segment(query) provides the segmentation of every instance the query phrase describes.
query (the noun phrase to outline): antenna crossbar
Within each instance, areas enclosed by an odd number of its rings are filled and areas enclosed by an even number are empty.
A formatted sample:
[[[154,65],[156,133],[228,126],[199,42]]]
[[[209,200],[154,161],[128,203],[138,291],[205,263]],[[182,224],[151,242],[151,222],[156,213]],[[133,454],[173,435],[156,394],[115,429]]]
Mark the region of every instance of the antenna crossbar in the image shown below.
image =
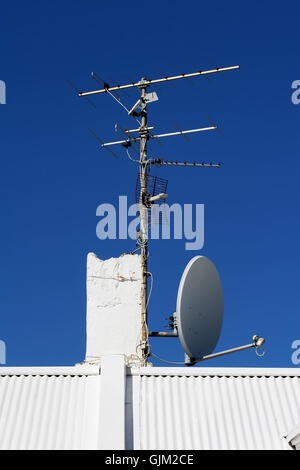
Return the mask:
[[[174,136],[184,134],[200,132],[212,130],[216,130],[217,128],[215,125],[214,127],[210,127],[194,129],[190,130],[174,132],[170,133],[154,135],[150,134],[148,139],[156,139],[164,137]],[[120,145],[118,144],[125,145],[137,142],[142,138],[140,137],[130,137],[132,138],[126,140],[116,141],[101,144],[104,148],[105,147],[113,145]]]
[[[170,161],[166,161],[158,159],[155,159],[151,161],[152,164],[164,166],[179,166],[198,167],[208,167],[219,168],[221,167],[221,163],[207,163],[203,162],[199,163],[195,162],[186,162]]]
[[[215,73],[228,71],[238,69],[241,67],[238,64],[237,66],[225,67],[221,68],[217,68],[209,70],[201,71],[173,76],[150,80],[144,80],[141,82],[136,82],[129,84],[123,85],[119,85],[112,87],[108,87],[98,90],[83,92],[79,93],[78,96],[86,96],[94,94],[104,93],[110,91],[110,92],[134,87],[147,86],[153,84],[164,82],[171,81],[184,78],[188,78],[193,77]]]
[[[150,136],[150,138],[159,138],[172,136],[181,135],[192,133],[207,131],[211,130],[215,130],[218,128],[215,126],[211,127],[201,128],[196,129],[181,131],[163,134],[161,134]]]

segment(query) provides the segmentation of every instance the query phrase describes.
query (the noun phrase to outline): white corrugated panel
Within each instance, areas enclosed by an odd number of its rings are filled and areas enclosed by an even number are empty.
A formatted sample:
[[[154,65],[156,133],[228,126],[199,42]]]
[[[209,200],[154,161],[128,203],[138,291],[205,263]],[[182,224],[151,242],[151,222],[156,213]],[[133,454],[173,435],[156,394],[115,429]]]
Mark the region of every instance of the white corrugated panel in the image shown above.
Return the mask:
[[[100,376],[95,375],[77,376],[42,376],[9,375],[0,377],[0,449],[97,449],[97,441],[99,421]]]
[[[175,376],[142,375],[132,376],[134,432],[135,449],[179,450],[192,449],[210,450],[225,449],[231,450],[246,449],[290,449],[285,437],[300,419],[300,376],[279,377],[273,376],[239,376],[205,376],[203,370],[200,376],[195,375]]]

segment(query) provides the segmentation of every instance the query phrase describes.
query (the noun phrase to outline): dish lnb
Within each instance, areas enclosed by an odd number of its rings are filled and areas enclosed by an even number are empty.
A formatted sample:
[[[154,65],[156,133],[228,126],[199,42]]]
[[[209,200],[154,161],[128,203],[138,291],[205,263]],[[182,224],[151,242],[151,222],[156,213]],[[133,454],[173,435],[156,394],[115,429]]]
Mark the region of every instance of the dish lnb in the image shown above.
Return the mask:
[[[265,343],[265,339],[257,335],[254,335],[253,338],[253,340],[257,348],[261,348]]]

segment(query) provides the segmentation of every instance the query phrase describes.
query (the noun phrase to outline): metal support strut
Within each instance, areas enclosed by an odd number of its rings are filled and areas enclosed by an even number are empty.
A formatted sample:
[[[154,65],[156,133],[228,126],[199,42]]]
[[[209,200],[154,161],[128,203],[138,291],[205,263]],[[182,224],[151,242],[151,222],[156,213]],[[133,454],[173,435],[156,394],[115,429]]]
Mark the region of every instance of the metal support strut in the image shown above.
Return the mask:
[[[247,345],[246,345],[239,347],[230,349],[213,354],[208,355],[203,357],[199,359],[192,358],[187,355],[185,355],[185,363],[187,366],[191,366],[196,364],[196,363],[215,358],[230,354],[232,353],[239,352],[249,349],[254,348],[256,349],[256,351],[264,345],[265,341],[265,339],[257,335],[253,335],[253,342]],[[260,356],[264,356],[264,351],[263,354],[257,354]]]

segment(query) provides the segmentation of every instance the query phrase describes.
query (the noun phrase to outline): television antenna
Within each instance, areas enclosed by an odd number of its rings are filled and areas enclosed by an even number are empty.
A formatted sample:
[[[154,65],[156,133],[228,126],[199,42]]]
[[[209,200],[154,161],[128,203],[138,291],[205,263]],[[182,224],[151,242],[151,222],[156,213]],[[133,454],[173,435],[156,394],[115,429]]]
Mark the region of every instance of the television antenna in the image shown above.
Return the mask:
[[[148,157],[147,149],[147,145],[150,139],[160,143],[160,139],[168,137],[180,135],[186,137],[187,134],[218,130],[217,126],[210,120],[210,126],[186,130],[178,129],[177,131],[160,134],[153,134],[153,126],[148,126],[148,105],[158,100],[158,96],[155,92],[147,93],[149,86],[163,83],[172,82],[176,80],[211,75],[209,74],[220,73],[239,69],[238,65],[234,66],[217,68],[172,76],[166,76],[162,78],[152,79],[143,78],[139,81],[133,82],[123,85],[110,86],[110,84],[102,79],[98,74],[92,73],[93,79],[103,87],[94,91],[79,92],[78,96],[88,98],[92,95],[107,93],[127,112],[128,116],[132,116],[140,126],[134,129],[122,131],[122,135],[121,140],[104,143],[91,129],[89,129],[99,141],[102,147],[109,151],[115,157],[117,156],[111,147],[121,145],[126,149],[127,154],[131,160],[135,161],[139,164],[140,190],[139,199],[140,217],[139,248],[141,251],[142,273],[141,303],[142,315],[141,321],[142,325],[142,340],[141,347],[143,359],[146,365],[149,354],[149,345],[148,338],[149,334],[147,324],[147,308],[148,304],[147,287],[148,278],[149,274],[147,266],[148,248],[148,215],[149,203],[153,204],[159,200],[167,197],[166,193],[147,195],[147,177],[148,171],[152,164],[159,166],[185,166],[219,168],[222,164],[218,163],[165,161],[157,158],[153,159]],[[129,109],[124,105],[118,93],[131,88],[137,88],[140,95],[138,101]],[[129,151],[135,144],[139,144],[139,159],[134,159],[130,156]]]

